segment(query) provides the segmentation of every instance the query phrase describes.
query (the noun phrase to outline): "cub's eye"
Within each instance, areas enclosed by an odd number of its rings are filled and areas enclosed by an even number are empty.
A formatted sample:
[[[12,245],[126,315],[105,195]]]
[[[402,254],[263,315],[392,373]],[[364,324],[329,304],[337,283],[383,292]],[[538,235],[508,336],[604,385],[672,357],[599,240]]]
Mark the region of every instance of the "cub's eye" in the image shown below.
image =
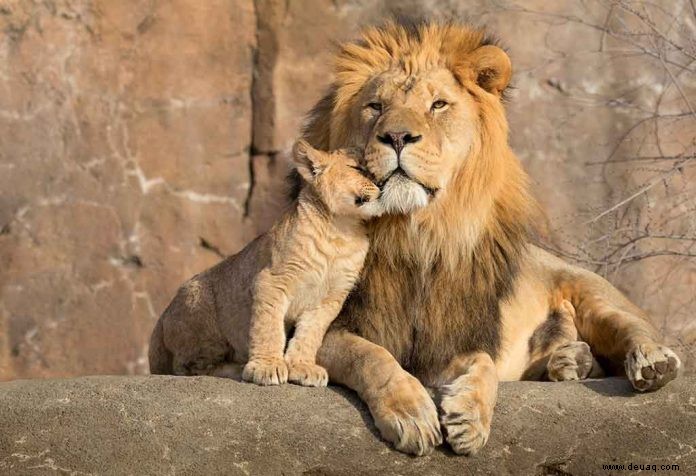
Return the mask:
[[[442,109],[448,105],[448,104],[446,101],[442,100],[436,100],[431,106],[431,110],[437,110]]]
[[[383,107],[381,103],[377,102],[371,102],[366,106],[376,112],[382,112]]]
[[[369,197],[361,196],[357,196],[355,199],[355,205],[360,206],[370,201],[370,199]]]

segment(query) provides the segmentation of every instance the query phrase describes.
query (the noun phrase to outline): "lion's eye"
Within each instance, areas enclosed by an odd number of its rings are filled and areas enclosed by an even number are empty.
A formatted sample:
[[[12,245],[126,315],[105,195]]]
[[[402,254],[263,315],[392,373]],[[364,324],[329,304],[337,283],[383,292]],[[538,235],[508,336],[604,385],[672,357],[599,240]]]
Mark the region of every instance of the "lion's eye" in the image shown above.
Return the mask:
[[[378,112],[382,112],[382,108],[383,108],[382,104],[378,102],[372,102],[367,105],[367,106],[374,111]]]
[[[446,101],[442,100],[436,100],[431,106],[431,110],[435,110],[442,109],[448,105],[448,104]]]

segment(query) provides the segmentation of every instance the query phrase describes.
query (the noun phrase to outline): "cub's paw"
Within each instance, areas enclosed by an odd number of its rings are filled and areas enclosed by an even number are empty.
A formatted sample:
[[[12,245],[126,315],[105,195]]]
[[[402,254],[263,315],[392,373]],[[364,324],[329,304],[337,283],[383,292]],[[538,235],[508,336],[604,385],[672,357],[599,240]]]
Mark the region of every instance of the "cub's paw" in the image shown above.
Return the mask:
[[[653,343],[638,345],[628,352],[625,362],[625,368],[627,376],[635,389],[639,391],[649,391],[656,390],[675,378],[681,365],[680,359],[672,350],[664,346]]]
[[[426,390],[416,378],[404,372],[404,375],[390,379],[387,384],[380,388],[378,395],[368,400],[368,404],[376,425],[384,439],[392,443],[397,450],[419,456],[429,454],[434,448],[442,443],[442,438],[435,404]]]
[[[474,386],[470,384],[468,374],[459,377],[449,384],[441,387],[441,412],[440,421],[445,432],[446,439],[456,454],[471,456],[477,453],[486,443],[489,437],[493,411],[492,407],[485,403],[485,399]]]
[[[299,385],[313,387],[325,387],[328,383],[328,374],[325,368],[315,364],[307,362],[288,362],[289,373],[288,381]]]
[[[554,350],[551,355],[547,364],[547,372],[550,381],[564,381],[586,379],[592,370],[593,366],[593,357],[589,345],[581,341],[574,341],[563,345]]]
[[[243,380],[260,385],[278,385],[286,383],[288,379],[288,370],[287,365],[283,358],[267,357],[251,359],[244,367],[242,375]]]

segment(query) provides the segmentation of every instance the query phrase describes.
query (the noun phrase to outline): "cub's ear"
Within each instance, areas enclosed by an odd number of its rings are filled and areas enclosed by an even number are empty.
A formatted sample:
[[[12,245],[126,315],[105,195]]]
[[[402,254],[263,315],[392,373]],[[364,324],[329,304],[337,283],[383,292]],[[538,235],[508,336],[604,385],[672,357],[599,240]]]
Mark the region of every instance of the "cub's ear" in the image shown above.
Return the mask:
[[[315,179],[322,171],[325,165],[325,153],[313,148],[309,143],[300,138],[295,144],[293,148],[293,161],[296,169],[301,176],[309,183],[313,183]]]
[[[474,79],[479,86],[490,93],[500,96],[508,85],[512,74],[512,67],[510,59],[503,49],[493,45],[486,45],[480,47],[472,52],[469,59],[473,67],[474,75]]]

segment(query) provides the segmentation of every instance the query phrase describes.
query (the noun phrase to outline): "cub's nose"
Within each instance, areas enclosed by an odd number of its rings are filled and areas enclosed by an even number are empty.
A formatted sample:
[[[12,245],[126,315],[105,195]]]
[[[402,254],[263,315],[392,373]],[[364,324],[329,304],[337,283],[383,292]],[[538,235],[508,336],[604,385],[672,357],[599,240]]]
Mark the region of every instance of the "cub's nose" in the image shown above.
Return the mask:
[[[389,131],[381,135],[377,135],[377,139],[382,143],[389,145],[394,149],[398,157],[405,146],[409,144],[418,142],[423,137],[420,135],[415,135],[408,131],[393,132]]]

